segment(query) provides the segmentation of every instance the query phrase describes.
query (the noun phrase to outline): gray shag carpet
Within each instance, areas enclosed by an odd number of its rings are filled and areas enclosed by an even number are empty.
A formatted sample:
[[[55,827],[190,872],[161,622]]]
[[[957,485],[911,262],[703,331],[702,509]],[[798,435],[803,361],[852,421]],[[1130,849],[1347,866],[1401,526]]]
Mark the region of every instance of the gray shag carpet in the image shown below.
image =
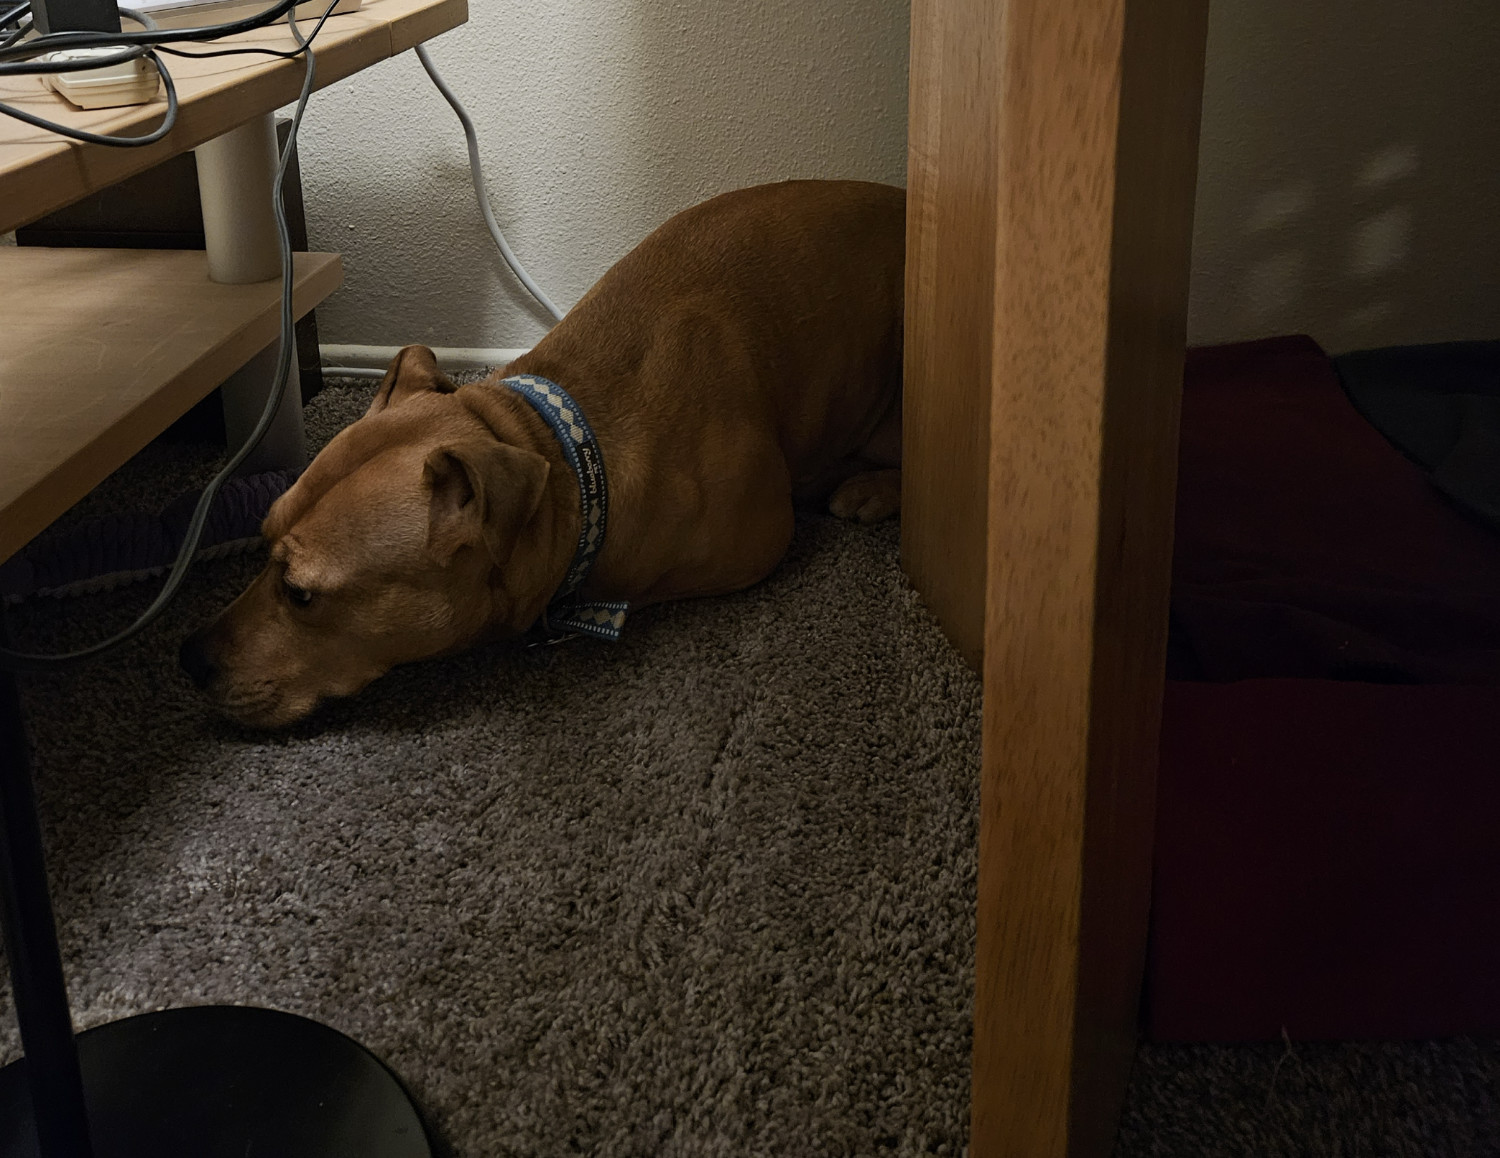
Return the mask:
[[[867,528],[808,517],[784,566],[755,590],[650,610],[633,618],[620,645],[585,642],[532,650],[501,646],[402,670],[283,735],[246,733],[213,717],[174,668],[177,639],[224,604],[260,565],[255,556],[203,564],[163,623],[125,651],[84,671],[26,678],[52,880],[76,1021],[83,1027],[155,1008],[210,1002],[259,1004],[312,1016],[356,1037],[395,1069],[454,1155],[958,1155],[966,1151],[980,690],[900,575],[895,524]],[[1138,1056],[1117,1155],[1475,1155],[1500,1153],[1500,1051],[1490,1042],[1143,1048]],[[141,586],[83,599],[30,602],[10,614],[19,642],[46,649],[93,638],[138,612],[151,593]],[[204,477],[211,451],[154,446],[74,514],[161,504]],[[374,384],[332,384],[308,409],[315,444],[361,413]],[[6,1026],[0,1046],[16,1056],[14,1027]]]

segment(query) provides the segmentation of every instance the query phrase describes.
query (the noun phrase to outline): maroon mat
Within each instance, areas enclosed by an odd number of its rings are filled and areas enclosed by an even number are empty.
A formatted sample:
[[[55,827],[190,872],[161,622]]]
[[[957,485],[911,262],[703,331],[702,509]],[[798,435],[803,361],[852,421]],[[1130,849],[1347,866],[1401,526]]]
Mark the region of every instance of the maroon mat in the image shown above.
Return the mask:
[[[1374,680],[1379,682],[1500,683],[1500,536],[1464,515],[1354,410],[1339,384],[1331,362],[1310,338],[1294,337],[1190,351],[1184,389],[1172,604],[1174,676],[1218,680],[1297,677]]]
[[[1289,338],[1190,352],[1185,388],[1174,580],[1171,675],[1164,714],[1152,935],[1146,990],[1146,1031],[1157,1039],[1389,1038],[1500,1031],[1500,538],[1457,512],[1346,400],[1327,358],[1309,338]]]
[[[1234,684],[1172,683],[1167,691],[1158,800],[1153,922],[1146,1009],[1149,1035],[1166,1040],[1275,1040],[1284,1030],[1294,1039],[1404,1038],[1500,1031],[1500,690],[1481,687],[1407,687],[1336,681],[1257,680]]]

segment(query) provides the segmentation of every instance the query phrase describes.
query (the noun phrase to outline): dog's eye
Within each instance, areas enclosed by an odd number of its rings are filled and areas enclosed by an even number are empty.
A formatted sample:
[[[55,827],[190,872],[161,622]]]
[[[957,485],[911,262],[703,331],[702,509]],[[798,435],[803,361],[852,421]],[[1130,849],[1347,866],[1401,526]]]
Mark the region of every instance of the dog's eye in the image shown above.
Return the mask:
[[[293,605],[304,607],[310,604],[314,597],[312,592],[304,588],[299,587],[285,580],[283,586],[286,597]]]

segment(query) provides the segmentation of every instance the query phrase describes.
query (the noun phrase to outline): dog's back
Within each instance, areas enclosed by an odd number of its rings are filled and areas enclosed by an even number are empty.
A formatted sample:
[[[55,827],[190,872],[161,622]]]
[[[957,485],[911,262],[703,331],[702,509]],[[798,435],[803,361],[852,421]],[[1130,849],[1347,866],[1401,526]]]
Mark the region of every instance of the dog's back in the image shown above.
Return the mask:
[[[856,454],[900,400],[905,194],[901,188],[855,181],[793,181],[728,192],[671,218],[610,269],[568,315],[568,320],[507,371],[558,377],[589,411],[611,426],[622,419],[650,442],[651,426],[661,432],[662,453],[682,454],[684,433],[725,422],[742,430],[748,421],[770,423],[796,485],[826,474],[830,464]]]

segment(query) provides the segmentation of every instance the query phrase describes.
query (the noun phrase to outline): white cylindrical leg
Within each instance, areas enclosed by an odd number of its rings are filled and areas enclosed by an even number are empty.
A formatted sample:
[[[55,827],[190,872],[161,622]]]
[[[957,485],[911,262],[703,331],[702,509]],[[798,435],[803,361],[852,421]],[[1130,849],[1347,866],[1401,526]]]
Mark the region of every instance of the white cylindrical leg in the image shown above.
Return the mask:
[[[223,383],[221,391],[228,448],[233,452],[244,444],[263,412],[274,374],[277,347],[272,345],[259,353]],[[294,362],[282,403],[265,437],[240,468],[240,473],[247,475],[273,470],[300,469],[306,465],[307,453],[302,416],[300,383]]]
[[[277,165],[277,146],[273,115],[267,113],[199,146],[195,152],[210,274],[211,280],[224,284],[254,283],[277,277],[280,270],[278,237],[273,211],[274,182]]]
[[[280,254],[273,204],[278,153],[273,115],[265,114],[195,149],[210,279],[221,284],[242,284],[266,281],[280,276]],[[222,384],[221,393],[229,449],[238,450],[258,422],[272,385],[276,350],[273,345],[260,353]],[[280,469],[299,469],[306,464],[306,446],[302,423],[300,386],[294,366],[280,409],[266,436],[240,469],[247,474]]]

